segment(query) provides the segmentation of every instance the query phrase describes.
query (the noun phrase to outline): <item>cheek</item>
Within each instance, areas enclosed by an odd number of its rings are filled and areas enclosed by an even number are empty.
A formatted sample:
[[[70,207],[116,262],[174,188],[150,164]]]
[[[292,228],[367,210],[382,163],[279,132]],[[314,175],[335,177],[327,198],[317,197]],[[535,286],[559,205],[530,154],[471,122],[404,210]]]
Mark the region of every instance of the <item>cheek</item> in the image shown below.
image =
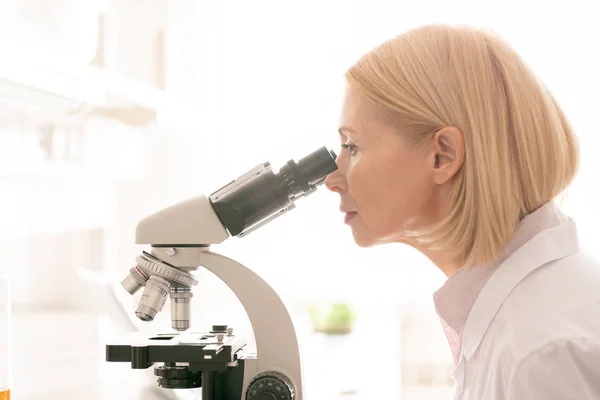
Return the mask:
[[[413,160],[408,155],[391,159],[381,158],[376,162],[364,166],[357,163],[356,167],[348,177],[348,187],[355,201],[359,212],[365,225],[369,227],[374,236],[385,236],[394,234],[403,229],[414,228],[427,212],[427,208],[433,193],[432,185],[428,184],[425,168],[418,168],[417,160]]]

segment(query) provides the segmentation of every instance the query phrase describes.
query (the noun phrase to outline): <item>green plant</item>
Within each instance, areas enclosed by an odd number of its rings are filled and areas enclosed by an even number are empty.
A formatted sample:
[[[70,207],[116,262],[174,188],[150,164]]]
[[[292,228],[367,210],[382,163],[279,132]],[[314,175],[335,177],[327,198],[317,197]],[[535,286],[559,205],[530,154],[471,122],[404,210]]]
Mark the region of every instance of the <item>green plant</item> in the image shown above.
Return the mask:
[[[318,332],[329,334],[346,334],[351,332],[356,318],[356,313],[351,305],[344,303],[334,303],[330,304],[323,304],[315,305],[309,308],[309,314],[314,330]]]

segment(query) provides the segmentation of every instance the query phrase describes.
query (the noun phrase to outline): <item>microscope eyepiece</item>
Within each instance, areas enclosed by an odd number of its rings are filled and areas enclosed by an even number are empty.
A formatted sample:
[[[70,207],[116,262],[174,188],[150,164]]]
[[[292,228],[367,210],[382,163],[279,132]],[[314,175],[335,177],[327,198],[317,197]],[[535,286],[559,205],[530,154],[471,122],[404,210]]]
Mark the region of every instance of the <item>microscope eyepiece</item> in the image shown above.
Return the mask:
[[[313,191],[315,186],[320,185],[327,175],[338,168],[335,162],[336,156],[334,152],[323,147],[295,162],[292,160],[288,161],[286,165],[282,167],[276,177],[283,180],[287,189],[287,194],[290,200],[300,195]]]
[[[210,200],[216,213],[225,227],[232,236],[242,236],[277,217],[294,207],[294,201],[299,198],[313,193],[329,174],[337,169],[336,154],[324,146],[302,158],[297,162],[290,160],[275,174],[272,169],[270,163],[266,162],[254,168],[222,188],[210,195]]]
[[[303,176],[305,176],[308,182],[312,185],[321,180],[336,169],[338,168],[335,162],[336,156],[334,152],[323,147],[299,160],[297,164],[299,169]]]

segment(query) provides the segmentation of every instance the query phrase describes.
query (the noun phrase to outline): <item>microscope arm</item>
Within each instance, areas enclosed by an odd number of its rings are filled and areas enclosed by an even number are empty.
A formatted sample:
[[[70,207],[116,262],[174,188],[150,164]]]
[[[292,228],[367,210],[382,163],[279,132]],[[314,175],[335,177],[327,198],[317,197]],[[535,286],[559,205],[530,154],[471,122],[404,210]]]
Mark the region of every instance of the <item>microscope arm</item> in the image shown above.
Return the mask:
[[[302,373],[300,353],[296,334],[292,320],[283,302],[277,294],[260,276],[241,264],[225,256],[206,250],[200,255],[200,264],[220,278],[234,293],[240,301],[249,317],[256,341],[257,359],[256,369],[248,369],[244,371],[244,381],[248,382],[254,377],[261,374],[276,372],[289,379],[290,386],[294,391],[296,400],[302,400]]]

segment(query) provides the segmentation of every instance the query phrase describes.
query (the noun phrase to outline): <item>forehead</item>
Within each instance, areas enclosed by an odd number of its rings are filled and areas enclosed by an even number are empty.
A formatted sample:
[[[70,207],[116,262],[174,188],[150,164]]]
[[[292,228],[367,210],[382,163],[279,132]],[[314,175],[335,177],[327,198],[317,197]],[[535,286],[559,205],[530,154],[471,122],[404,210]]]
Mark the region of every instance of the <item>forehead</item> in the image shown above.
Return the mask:
[[[363,135],[368,132],[374,133],[379,130],[381,122],[374,105],[370,102],[360,93],[348,85],[345,91],[340,117],[340,130],[345,133],[344,129],[350,130],[349,136],[356,135]]]
[[[355,89],[348,85],[345,90],[343,99],[342,108],[342,118],[347,118],[356,116],[356,114],[364,114],[372,108],[365,97]]]

